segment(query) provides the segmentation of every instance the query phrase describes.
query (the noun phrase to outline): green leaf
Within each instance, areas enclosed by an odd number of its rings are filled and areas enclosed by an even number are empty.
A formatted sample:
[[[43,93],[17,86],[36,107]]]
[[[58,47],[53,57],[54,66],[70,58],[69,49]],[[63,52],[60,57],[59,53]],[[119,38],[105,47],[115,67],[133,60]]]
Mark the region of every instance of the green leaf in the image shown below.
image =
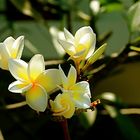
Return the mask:
[[[108,105],[104,105],[105,108],[109,114],[116,122],[119,128],[126,139],[131,140],[139,140],[140,138],[140,134],[138,130],[137,130],[135,126],[132,122],[130,118],[121,114],[115,107]]]
[[[116,122],[119,129],[122,133],[125,138],[129,140],[129,139],[131,140],[132,139],[136,140],[140,139],[140,134],[135,126],[131,120],[128,116],[125,116],[121,114],[119,109],[116,106],[121,103],[118,97],[113,93],[109,92],[106,92],[102,94],[97,98],[100,98],[103,105],[106,110],[112,119]]]
[[[95,53],[93,53],[93,54],[87,61],[87,63],[91,64],[90,65],[94,63],[102,54],[104,52],[107,45],[106,43],[104,44],[95,51]]]
[[[10,0],[13,5],[21,12],[26,15],[35,18],[33,19],[42,20],[42,17],[40,13],[33,8],[29,0]]]
[[[120,98],[117,96],[115,96],[117,95],[111,92],[105,92],[101,94],[97,97],[101,100],[102,105],[103,104],[110,105],[118,106],[122,106],[122,104]]]
[[[104,6],[104,7],[107,12],[118,11],[123,10],[123,7],[121,3],[110,3],[112,4],[108,4]]]
[[[86,71],[86,68],[87,70],[90,65],[91,65],[101,56],[105,49],[107,45],[106,43],[104,44],[95,51],[87,61],[85,65],[82,69],[82,71]]]
[[[103,93],[98,97],[101,99],[106,100],[110,102],[117,102],[118,100],[118,99],[114,93],[109,92],[105,92]]]
[[[131,31],[138,31],[139,30],[140,32],[140,1],[137,2],[130,7],[128,13],[128,14],[130,21],[130,25]]]
[[[107,4],[105,5],[112,3],[114,3],[114,0],[99,0],[102,5],[104,5]],[[116,0],[116,2],[119,2],[119,0]]]
[[[131,46],[130,48],[133,50],[140,52],[140,48],[139,47]]]

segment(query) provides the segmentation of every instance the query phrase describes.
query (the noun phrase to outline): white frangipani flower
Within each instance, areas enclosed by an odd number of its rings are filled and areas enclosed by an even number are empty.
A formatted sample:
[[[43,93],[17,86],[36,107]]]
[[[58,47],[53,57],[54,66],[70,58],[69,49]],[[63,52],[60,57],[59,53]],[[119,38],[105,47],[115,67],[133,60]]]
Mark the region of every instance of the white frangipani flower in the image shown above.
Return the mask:
[[[41,112],[45,111],[46,108],[48,104],[48,96],[50,91],[54,90],[57,86],[61,84],[59,73],[59,70],[57,69],[51,69],[45,70],[45,64],[43,56],[39,54],[36,54],[36,55],[32,57],[28,64],[22,60],[18,59],[10,59],[9,62],[9,70],[13,76],[17,81],[14,82],[10,84],[8,88],[9,90],[10,91],[16,93],[23,93],[24,96],[25,94],[27,104],[33,109],[37,111],[41,111]]]
[[[58,94],[53,102],[51,99],[50,102],[51,110],[53,111],[53,115],[56,116],[64,116],[66,118],[71,118],[73,115],[75,111],[75,105],[72,99],[71,98],[70,94],[65,93],[59,94]]]
[[[60,87],[62,91],[71,95],[72,97],[73,102],[74,102],[76,107],[79,108],[89,108],[91,103],[90,99],[91,97],[90,89],[89,87],[89,83],[87,81],[83,81],[76,83],[77,78],[77,74],[76,70],[72,65],[70,69],[67,78],[63,71],[61,67],[59,66],[60,73],[62,82],[62,87]]]
[[[75,36],[72,35],[68,30],[64,28],[64,30],[65,40],[59,39],[58,40],[61,45],[64,49],[70,56],[70,58],[74,60],[81,61],[81,60],[89,58],[92,54],[94,52],[96,40],[96,36],[91,27],[87,26],[80,28],[75,34]]]
[[[10,36],[9,38],[8,36],[8,38],[3,41],[5,42],[0,43],[0,68],[4,69],[5,70],[9,70],[8,65],[8,60],[11,58],[16,59],[14,58],[19,59],[21,58],[24,46],[24,36],[20,36],[16,39],[14,39],[14,38]]]

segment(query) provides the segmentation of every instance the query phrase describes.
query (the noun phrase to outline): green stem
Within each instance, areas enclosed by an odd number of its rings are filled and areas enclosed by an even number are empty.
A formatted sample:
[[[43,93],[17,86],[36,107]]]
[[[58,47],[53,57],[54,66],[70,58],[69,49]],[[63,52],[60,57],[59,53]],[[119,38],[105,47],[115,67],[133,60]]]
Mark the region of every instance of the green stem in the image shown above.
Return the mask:
[[[65,120],[60,121],[60,124],[62,127],[64,135],[64,140],[72,140],[70,138],[68,126],[67,119],[63,119]]]
[[[80,61],[74,60],[73,58],[73,62],[74,61],[77,72],[78,78],[80,75],[80,69],[79,64],[80,66]]]

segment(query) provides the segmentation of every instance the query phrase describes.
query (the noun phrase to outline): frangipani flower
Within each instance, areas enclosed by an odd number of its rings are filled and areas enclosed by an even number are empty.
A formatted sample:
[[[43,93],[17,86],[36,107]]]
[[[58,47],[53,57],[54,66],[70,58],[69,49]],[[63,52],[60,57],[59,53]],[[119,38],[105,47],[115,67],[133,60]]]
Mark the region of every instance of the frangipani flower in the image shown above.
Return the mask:
[[[73,115],[75,111],[75,105],[70,95],[71,94],[63,93],[62,94],[58,94],[53,102],[51,99],[50,102],[51,110],[53,111],[53,115],[56,116],[64,116],[66,118],[71,118]]]
[[[91,101],[90,100],[91,95],[90,91],[89,84],[87,81],[83,81],[76,83],[77,78],[77,74],[76,70],[72,65],[70,69],[67,78],[63,71],[61,67],[59,66],[60,73],[62,82],[62,87],[60,87],[62,91],[66,93],[71,95],[74,103],[75,103],[75,107],[80,108],[89,108],[90,106]]]
[[[72,35],[68,30],[64,28],[64,30],[65,40],[61,40],[61,39],[58,40],[59,42],[67,53],[70,55],[71,59],[75,60],[79,61],[77,60],[81,61],[82,59],[86,59],[90,57],[94,51],[95,47],[96,40],[96,36],[92,29],[88,26],[87,26],[80,28],[75,34],[75,36]]]
[[[15,93],[24,93],[24,96],[25,94],[27,104],[33,109],[39,111],[45,111],[46,108],[48,103],[48,93],[57,87],[60,83],[59,70],[57,69],[51,69],[45,70],[45,64],[43,56],[39,54],[38,54],[34,56],[31,59],[28,64],[22,60],[18,59],[10,59],[9,62],[9,69],[14,78],[17,80],[9,85],[8,90]]]
[[[9,69],[8,66],[8,62],[9,58],[13,58],[20,59],[21,57],[24,45],[24,36],[19,36],[16,40],[12,37],[7,37],[9,38],[5,39],[3,43],[0,43],[0,68],[5,69],[3,70],[7,70]]]

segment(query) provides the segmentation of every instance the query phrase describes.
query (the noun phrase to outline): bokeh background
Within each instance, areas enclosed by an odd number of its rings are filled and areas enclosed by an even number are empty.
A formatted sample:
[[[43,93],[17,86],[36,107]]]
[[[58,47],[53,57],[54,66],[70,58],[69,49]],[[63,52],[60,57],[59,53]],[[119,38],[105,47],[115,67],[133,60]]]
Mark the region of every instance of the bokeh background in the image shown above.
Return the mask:
[[[0,0],[0,42],[2,42],[9,36],[16,38],[21,35],[25,35],[25,47],[22,59],[29,61],[34,54],[40,53],[45,57],[46,63],[46,67],[57,67],[59,62],[63,63],[66,70],[69,63],[67,60],[68,57],[57,42],[57,38],[62,36],[64,27],[66,28],[74,34],[81,26],[91,26],[97,36],[96,49],[104,43],[107,43],[107,47],[102,57],[90,67],[93,74],[90,80],[92,96],[92,100],[100,99],[101,102],[94,111],[80,114],[74,116],[68,121],[71,138],[73,140],[98,139],[118,140],[136,140],[140,139],[140,52],[131,48],[134,47],[140,48],[140,0],[66,0]],[[24,101],[24,97],[19,94],[13,94],[7,91],[8,84],[15,80],[8,72],[0,69],[0,124],[1,136],[0,140],[30,140],[28,139],[41,140],[58,139],[63,140],[63,135],[62,130],[59,124],[51,119],[47,112],[43,113],[37,113],[27,106],[11,109],[7,108],[7,105]],[[106,66],[103,69],[102,66]]]

